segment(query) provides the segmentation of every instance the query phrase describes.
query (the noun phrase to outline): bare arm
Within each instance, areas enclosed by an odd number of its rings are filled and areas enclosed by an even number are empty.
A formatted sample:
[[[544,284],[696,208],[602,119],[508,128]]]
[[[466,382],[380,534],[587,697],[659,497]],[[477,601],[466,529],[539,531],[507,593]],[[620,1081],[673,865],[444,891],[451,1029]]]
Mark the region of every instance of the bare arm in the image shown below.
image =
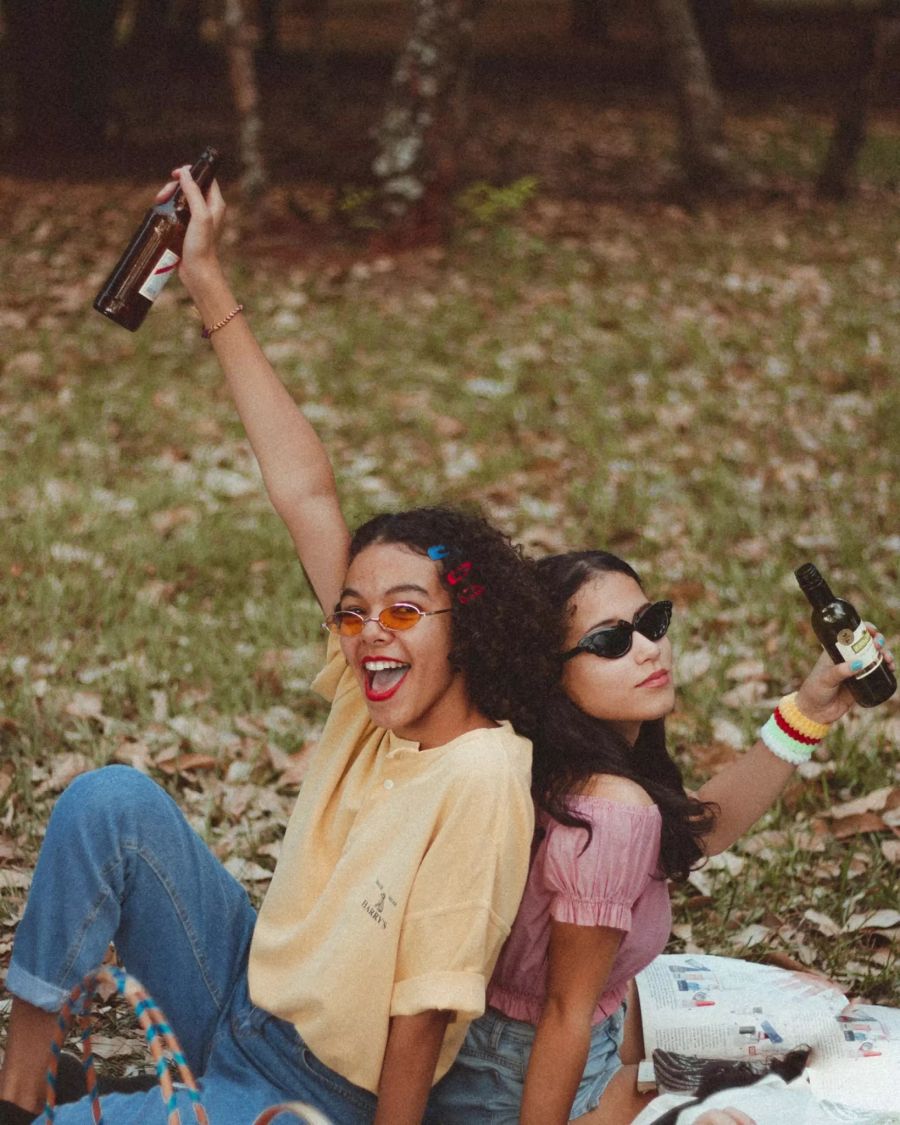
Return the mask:
[[[387,1044],[379,1083],[378,1102],[374,1125],[419,1125],[424,1114],[450,1012],[432,1010],[410,1016],[395,1016],[391,1018]]]
[[[287,526],[320,606],[329,612],[337,602],[346,568],[349,533],[339,505],[333,471],[324,446],[271,366],[254,337],[245,316],[236,316],[209,338],[221,366],[259,465],[273,506]],[[238,303],[226,280],[216,253],[216,237],[224,218],[225,205],[217,184],[213,184],[206,201],[188,173],[181,169],[179,179],[192,210],[179,273],[206,325],[213,325],[229,314]]]
[[[696,794],[701,800],[715,802],[720,810],[715,826],[704,841],[707,855],[717,854],[730,846],[759,819],[778,797],[794,773],[795,767],[772,753],[759,739],[745,754],[703,785]],[[844,683],[853,674],[848,663],[834,664],[827,654],[823,653],[797,692],[797,705],[808,718],[820,723],[834,723],[848,711],[854,700]],[[893,667],[893,658],[885,651],[885,658]]]
[[[604,988],[623,937],[622,931],[604,927],[582,926],[551,921],[547,996],[537,1029],[526,1076],[520,1120],[521,1125],[566,1125],[589,1053],[592,1016]]]

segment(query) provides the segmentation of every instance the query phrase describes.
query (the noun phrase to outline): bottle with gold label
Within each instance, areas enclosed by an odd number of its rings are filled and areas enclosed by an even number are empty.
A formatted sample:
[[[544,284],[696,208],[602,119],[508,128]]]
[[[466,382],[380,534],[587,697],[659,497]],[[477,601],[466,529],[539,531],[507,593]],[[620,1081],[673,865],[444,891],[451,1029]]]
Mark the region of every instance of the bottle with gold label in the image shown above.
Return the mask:
[[[835,663],[849,662],[860,666],[855,676],[847,681],[848,688],[856,701],[862,706],[873,707],[888,699],[896,690],[898,681],[851,603],[835,596],[814,564],[806,563],[794,571],[798,583],[812,606],[811,623],[818,638]]]
[[[190,213],[186,199],[179,185],[168,200],[153,207],[148,211],[116,266],[94,301],[94,309],[130,331],[135,331],[143,322],[154,301],[176,269],[180,257]],[[191,174],[204,193],[213,181],[219,157],[218,151],[210,146],[191,167]]]

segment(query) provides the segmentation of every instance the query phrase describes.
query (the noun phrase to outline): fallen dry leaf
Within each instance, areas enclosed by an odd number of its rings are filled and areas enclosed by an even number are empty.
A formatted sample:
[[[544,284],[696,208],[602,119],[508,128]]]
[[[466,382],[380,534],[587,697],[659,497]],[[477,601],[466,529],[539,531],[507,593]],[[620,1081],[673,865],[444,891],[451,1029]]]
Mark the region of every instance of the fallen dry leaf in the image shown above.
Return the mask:
[[[170,535],[178,527],[198,522],[200,517],[196,509],[184,506],[158,511],[152,514],[150,518],[151,525],[157,533],[164,538]]]
[[[721,695],[719,700],[726,706],[736,708],[752,706],[765,698],[767,691],[766,683],[750,679],[738,684]]]
[[[729,938],[730,943],[735,946],[745,948],[754,946],[768,939],[772,935],[772,930],[768,927],[758,924],[751,924]]]
[[[900,912],[893,909],[882,909],[871,912],[865,913],[853,913],[843,929],[843,932],[856,932],[862,929],[886,929],[900,925]]]
[[[737,749],[747,746],[749,740],[741,727],[729,719],[721,717],[715,717],[712,724],[714,738],[718,741]]]
[[[103,702],[101,697],[98,693],[76,692],[72,696],[68,703],[63,708],[65,714],[75,718],[84,719],[100,717],[102,713]]]
[[[727,679],[738,682],[753,681],[765,681],[767,677],[767,670],[764,663],[755,659],[746,659],[729,666],[725,673]]]
[[[183,753],[173,757],[168,757],[164,760],[156,760],[156,766],[163,772],[170,776],[181,773],[196,771],[214,770],[219,767],[219,760],[211,755],[200,753]]]
[[[883,831],[887,828],[882,817],[873,812],[866,812],[859,814],[849,815],[840,819],[833,828],[833,834],[836,839],[843,839],[859,834]]]
[[[26,890],[30,887],[32,879],[32,872],[29,870],[24,870],[13,868],[0,868],[0,891],[15,890]]]
[[[84,754],[72,752],[59,755],[54,759],[51,771],[44,781],[37,787],[36,792],[41,795],[51,792],[58,792],[63,790],[74,778],[95,768],[96,764],[93,759]]]
[[[881,851],[885,858],[890,862],[900,864],[900,840],[886,840],[881,842]]]
[[[254,862],[236,857],[232,857],[224,861],[224,867],[237,879],[242,882],[258,882],[271,880],[273,872]]]
[[[675,654],[675,666],[677,681],[681,684],[690,683],[706,674],[712,666],[713,659],[711,653],[705,649],[696,649],[689,651],[685,651]]]
[[[815,925],[819,931],[827,936],[836,936],[842,932],[841,927],[829,917],[823,913],[810,909],[804,911],[803,918]]]
[[[871,811],[879,811],[900,806],[900,787],[888,786],[871,792],[859,798],[839,804],[832,805],[828,813],[832,818],[843,818]]]

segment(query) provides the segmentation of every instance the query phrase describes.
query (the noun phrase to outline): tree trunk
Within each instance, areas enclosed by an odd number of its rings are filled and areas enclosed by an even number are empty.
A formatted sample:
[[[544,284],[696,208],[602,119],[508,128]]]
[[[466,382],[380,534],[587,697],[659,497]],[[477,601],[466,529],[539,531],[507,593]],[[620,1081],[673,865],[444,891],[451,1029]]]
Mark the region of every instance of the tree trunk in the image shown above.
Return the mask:
[[[262,123],[259,110],[259,94],[251,32],[247,24],[242,0],[224,0],[224,20],[230,84],[238,118],[240,159],[242,168],[241,189],[244,200],[251,204],[257,203],[265,192],[268,180],[261,149]]]
[[[394,69],[390,91],[381,123],[376,132],[378,151],[372,167],[378,184],[377,199],[383,217],[398,235],[402,229],[410,237],[431,238],[443,232],[447,219],[448,201],[456,181],[458,152],[461,129],[460,94],[470,59],[475,18],[484,5],[484,0],[416,0],[414,25]]]
[[[708,190],[720,187],[731,178],[730,162],[724,136],[724,120],[722,104],[711,74],[690,8],[688,0],[654,0],[655,14],[662,42],[674,84],[678,104],[680,143],[680,160],[684,176],[691,187]]]
[[[816,185],[816,193],[819,198],[833,200],[844,200],[852,193],[855,167],[866,137],[868,108],[876,87],[884,55],[885,21],[875,15],[863,30],[853,70],[845,87],[841,89],[835,127]]]

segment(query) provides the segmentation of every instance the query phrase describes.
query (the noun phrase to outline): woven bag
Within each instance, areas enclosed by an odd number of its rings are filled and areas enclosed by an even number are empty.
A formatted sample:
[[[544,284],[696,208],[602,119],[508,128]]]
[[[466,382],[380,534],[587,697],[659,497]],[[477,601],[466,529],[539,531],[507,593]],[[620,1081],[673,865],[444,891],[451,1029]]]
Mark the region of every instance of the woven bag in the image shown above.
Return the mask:
[[[46,1105],[37,1125],[54,1122],[56,1107],[56,1083],[60,1053],[70,1030],[75,1026],[79,1027],[83,1056],[83,1069],[95,1125],[103,1125],[102,1109],[98,1092],[91,1038],[91,1005],[94,997],[103,986],[110,987],[130,1004],[144,1033],[157,1076],[167,1115],[167,1125],[181,1125],[182,1120],[169,1062],[174,1063],[197,1125],[211,1125],[196,1082],[175,1035],[161,1010],[137,979],[117,967],[103,966],[88,976],[73,990],[60,1012],[51,1048],[52,1052],[47,1077]],[[283,1114],[289,1114],[307,1125],[331,1125],[330,1120],[320,1111],[299,1102],[289,1102],[273,1106],[259,1115],[251,1125],[268,1125]]]

